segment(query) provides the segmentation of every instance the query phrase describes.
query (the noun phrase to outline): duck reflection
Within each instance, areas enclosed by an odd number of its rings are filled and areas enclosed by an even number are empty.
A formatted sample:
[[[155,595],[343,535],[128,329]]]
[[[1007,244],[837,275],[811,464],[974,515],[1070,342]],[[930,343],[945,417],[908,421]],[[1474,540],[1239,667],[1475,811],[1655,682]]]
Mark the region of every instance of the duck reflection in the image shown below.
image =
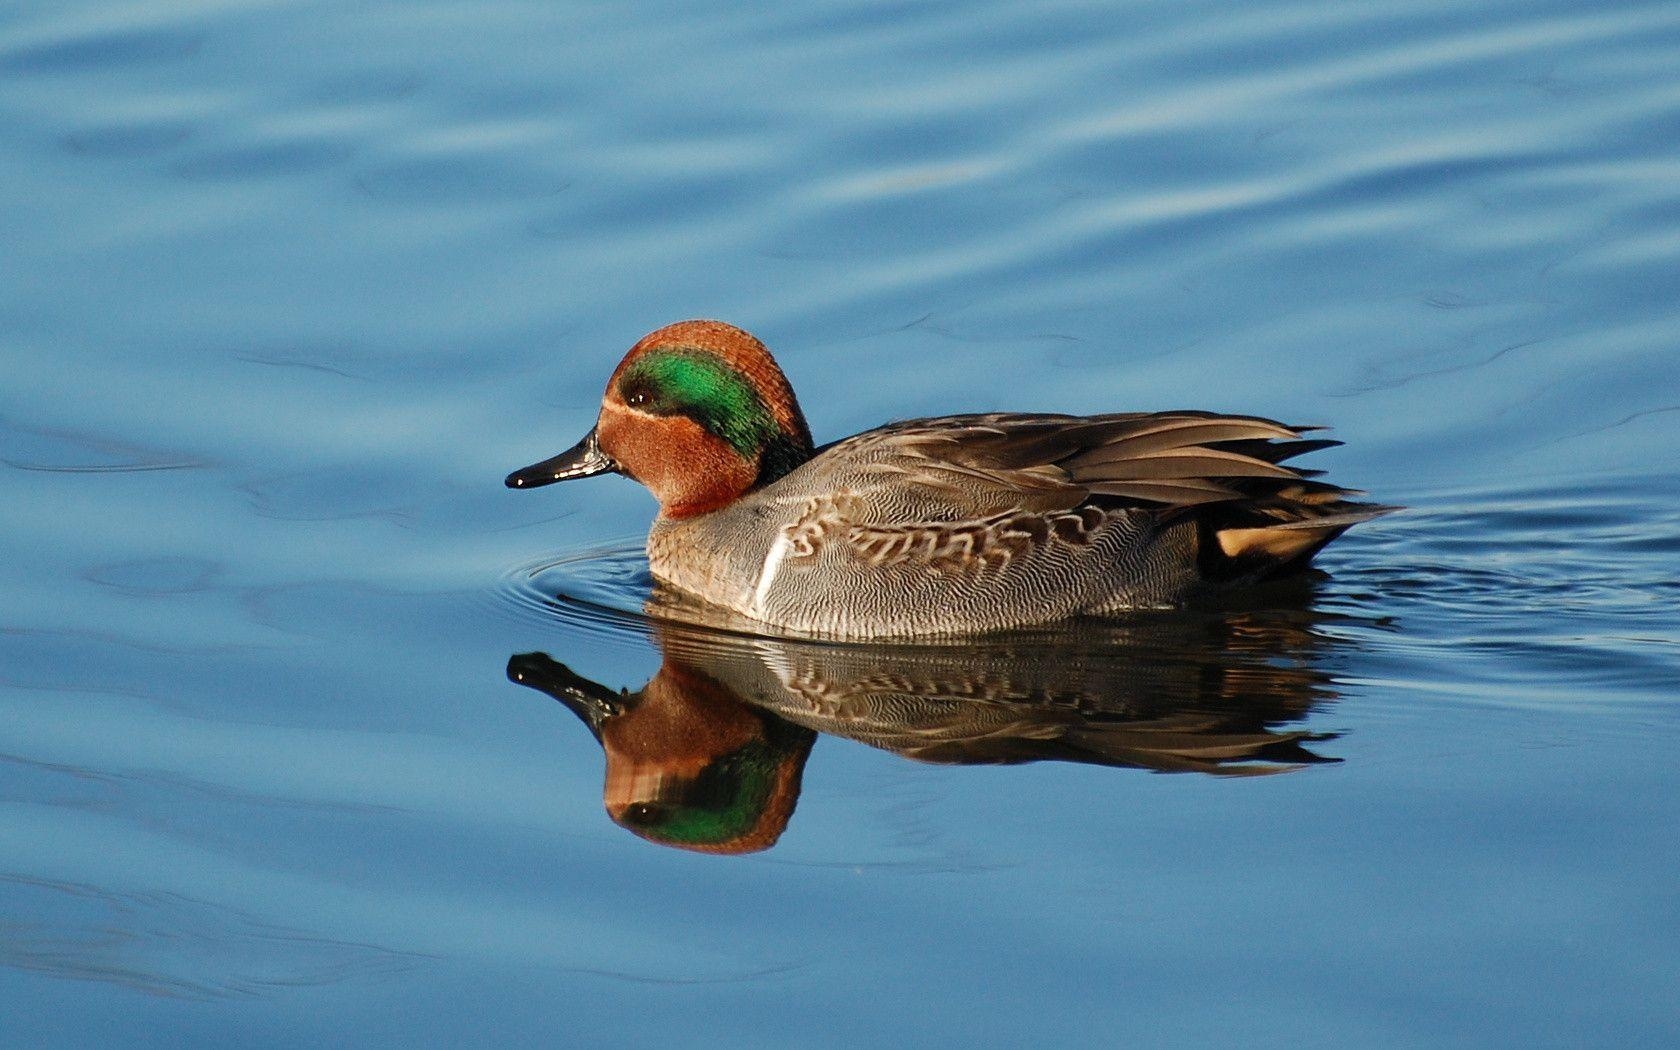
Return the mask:
[[[654,633],[664,658],[660,671],[638,692],[614,690],[581,677],[543,652],[514,655],[508,663],[508,678],[557,699],[589,727],[606,754],[605,806],[613,821],[652,842],[706,853],[747,853],[773,846],[794,812],[803,768],[818,732],[844,737],[920,761],[956,764],[998,764],[1053,760],[1172,772],[1242,775],[1275,773],[1332,760],[1307,747],[1331,736],[1285,727],[1334,695],[1320,658],[1328,643],[1308,613],[1177,615],[995,640],[920,646],[867,646],[741,636],[663,624]]]
[[[705,672],[667,657],[659,673],[637,693],[615,691],[583,678],[541,652],[510,657],[508,678],[554,697],[579,717],[592,732],[606,754],[605,807],[614,822],[653,842],[702,852],[745,853],[769,848],[784,830],[797,800],[803,766],[817,734],[744,702]]]

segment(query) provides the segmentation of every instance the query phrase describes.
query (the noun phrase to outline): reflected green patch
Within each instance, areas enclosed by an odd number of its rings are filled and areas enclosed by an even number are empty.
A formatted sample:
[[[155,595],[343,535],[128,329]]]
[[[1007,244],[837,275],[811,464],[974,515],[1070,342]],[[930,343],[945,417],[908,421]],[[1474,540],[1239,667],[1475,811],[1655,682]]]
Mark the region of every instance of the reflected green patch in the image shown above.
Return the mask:
[[[782,753],[763,740],[756,740],[710,764],[682,789],[680,799],[633,804],[624,814],[624,822],[646,836],[671,843],[690,845],[718,845],[742,838],[754,830],[769,803]]]

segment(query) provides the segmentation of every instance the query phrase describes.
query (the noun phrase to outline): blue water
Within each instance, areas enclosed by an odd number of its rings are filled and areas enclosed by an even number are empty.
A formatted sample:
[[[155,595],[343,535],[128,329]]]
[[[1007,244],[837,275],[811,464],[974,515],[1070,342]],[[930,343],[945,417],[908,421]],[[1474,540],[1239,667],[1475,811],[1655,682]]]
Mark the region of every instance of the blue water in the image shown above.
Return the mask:
[[[769,10],[678,4],[58,0],[0,12],[0,687],[0,1021],[7,1046],[999,1044],[1030,1039],[1089,1046],[1671,1046],[1680,1040],[1680,583],[1680,8],[1664,3],[788,3]],[[1409,511],[1357,528],[1330,549],[1313,592],[1203,619],[1154,618],[1123,637],[1021,640],[1013,653],[828,655],[734,641],[677,646],[636,613],[646,574],[623,550],[645,531],[652,501],[623,478],[509,493],[504,473],[569,445],[588,427],[608,371],[644,331],[687,316],[719,316],[759,333],[783,361],[821,442],[891,419],[946,411],[1206,408],[1333,425],[1347,444],[1312,464]],[[808,751],[796,807],[771,848],[725,857],[654,845],[603,813],[604,748],[563,704],[509,679],[509,658],[540,652],[611,696],[658,679],[672,659],[755,661],[806,687],[870,671],[949,690],[963,669],[1000,694],[1024,680],[1058,727],[1108,719],[1080,750],[1004,764],[914,761],[835,715],[806,727],[717,701]],[[1229,755],[1165,776],[1154,726],[1249,737]]]

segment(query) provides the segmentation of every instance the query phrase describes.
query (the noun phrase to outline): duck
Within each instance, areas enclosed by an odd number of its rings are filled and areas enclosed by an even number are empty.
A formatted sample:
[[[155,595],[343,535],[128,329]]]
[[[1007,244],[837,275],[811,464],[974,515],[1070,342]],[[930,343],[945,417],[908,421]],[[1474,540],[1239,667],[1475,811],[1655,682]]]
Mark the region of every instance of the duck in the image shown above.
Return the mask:
[[[610,473],[626,475],[646,487],[660,505],[645,544],[654,581],[762,629],[842,640],[981,634],[1174,606],[1305,571],[1318,551],[1349,528],[1397,508],[1352,500],[1359,494],[1285,462],[1341,443],[1268,418],[1193,410],[1078,414],[993,412],[901,420],[817,447],[789,380],[763,343],[744,329],[716,320],[686,320],[654,330],[633,345],[608,378],[596,424],[571,449],[508,474],[504,484],[519,490]]]

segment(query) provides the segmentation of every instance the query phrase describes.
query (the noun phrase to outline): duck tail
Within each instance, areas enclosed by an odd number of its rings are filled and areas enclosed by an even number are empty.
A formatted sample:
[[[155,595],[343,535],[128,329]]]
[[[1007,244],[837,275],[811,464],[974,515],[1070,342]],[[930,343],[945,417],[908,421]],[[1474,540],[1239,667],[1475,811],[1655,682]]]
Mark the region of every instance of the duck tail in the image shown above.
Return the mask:
[[[1204,571],[1214,578],[1263,580],[1299,571],[1325,546],[1350,527],[1402,509],[1395,506],[1357,502],[1344,498],[1359,493],[1306,479],[1299,484],[1280,487],[1258,500],[1221,507],[1202,519]]]

